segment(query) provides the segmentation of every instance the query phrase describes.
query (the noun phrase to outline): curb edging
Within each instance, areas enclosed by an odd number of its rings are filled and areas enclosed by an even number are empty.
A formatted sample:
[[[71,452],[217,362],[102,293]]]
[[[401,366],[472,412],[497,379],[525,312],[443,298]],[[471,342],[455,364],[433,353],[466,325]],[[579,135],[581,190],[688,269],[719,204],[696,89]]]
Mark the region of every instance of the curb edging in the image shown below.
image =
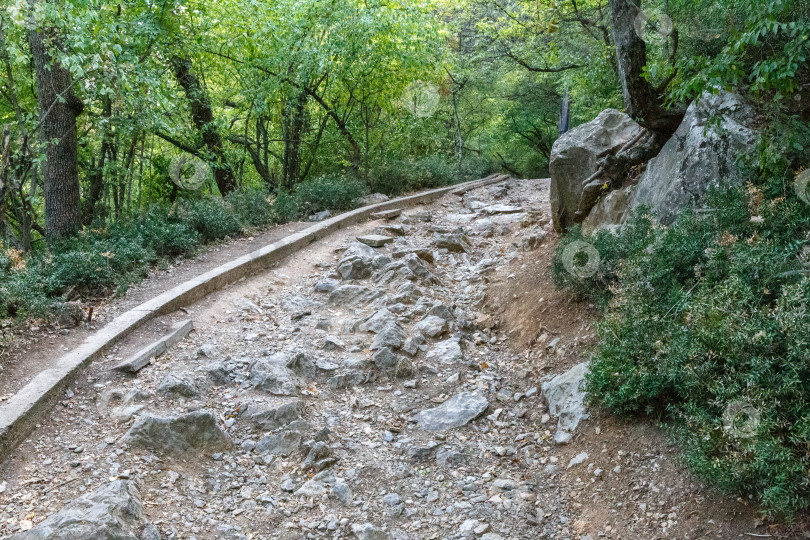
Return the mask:
[[[509,175],[492,175],[482,179],[436,189],[367,206],[330,218],[213,269],[172,288],[118,316],[101,329],[86,338],[81,345],[59,358],[53,367],[41,372],[0,406],[0,462],[33,431],[41,418],[56,402],[60,394],[86,366],[104,354],[107,349],[156,316],[171,313],[245,277],[252,276],[291,254],[340,229],[358,223],[376,212],[430,203],[448,193],[463,194],[467,191],[507,180]]]

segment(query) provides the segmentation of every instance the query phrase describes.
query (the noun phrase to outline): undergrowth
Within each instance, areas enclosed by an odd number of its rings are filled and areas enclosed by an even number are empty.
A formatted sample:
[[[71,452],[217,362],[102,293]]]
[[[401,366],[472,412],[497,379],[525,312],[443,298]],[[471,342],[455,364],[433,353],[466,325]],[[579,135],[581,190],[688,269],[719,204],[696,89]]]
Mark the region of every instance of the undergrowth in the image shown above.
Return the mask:
[[[765,515],[790,519],[810,506],[810,257],[810,205],[800,199],[794,189],[797,156],[810,138],[804,131],[804,139],[790,138],[790,144],[763,143],[759,153],[759,172],[748,186],[712,192],[706,213],[685,212],[670,228],[659,225],[642,210],[616,235],[605,232],[584,239],[577,229],[560,244],[552,269],[556,283],[601,306],[605,316],[599,324],[599,345],[592,359],[587,385],[589,401],[619,415],[647,415],[664,422],[681,446],[685,463],[703,478],[730,493],[758,501]],[[561,255],[566,246],[579,238],[594,244],[602,260],[595,275],[578,280],[565,270]]]
[[[263,189],[248,188],[237,190],[224,199],[215,197],[180,199],[172,205],[156,203],[138,215],[111,223],[88,227],[77,236],[60,243],[55,243],[25,255],[0,243],[0,318],[46,317],[53,314],[58,304],[66,300],[68,294],[89,297],[124,293],[131,284],[144,278],[152,266],[165,264],[171,259],[193,255],[203,244],[243,234],[250,229],[304,218],[311,213],[327,209],[338,212],[352,209],[366,192],[364,184],[354,180],[321,178],[300,184],[294,194],[281,193],[273,198]]]

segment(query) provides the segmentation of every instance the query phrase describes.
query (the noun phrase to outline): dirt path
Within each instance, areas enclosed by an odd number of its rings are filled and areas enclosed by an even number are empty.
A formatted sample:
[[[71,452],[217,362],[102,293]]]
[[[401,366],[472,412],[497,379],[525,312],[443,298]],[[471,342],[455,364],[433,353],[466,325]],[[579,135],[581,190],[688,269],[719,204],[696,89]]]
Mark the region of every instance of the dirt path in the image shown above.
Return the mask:
[[[658,431],[641,423],[624,424],[596,414],[581,421],[568,444],[554,444],[557,420],[550,415],[541,385],[583,361],[593,343],[595,313],[551,287],[547,269],[556,238],[547,231],[548,181],[510,181],[404,212],[398,220],[370,222],[340,231],[263,273],[218,292],[182,312],[162,318],[151,331],[131,336],[108,358],[94,364],[64,397],[52,415],[0,468],[0,537],[35,527],[90,527],[114,537],[197,539],[242,538],[479,539],[562,539],[749,538],[745,533],[764,534],[752,509],[704,488],[677,467],[674,451]],[[133,377],[109,370],[169,323],[192,317],[197,329],[184,341]],[[355,237],[376,232],[397,236],[393,244],[373,249],[356,244]]]
[[[207,246],[194,258],[178,260],[163,269],[154,268],[145,280],[129,289],[125,295],[107,301],[87,303],[86,307],[93,306],[93,319],[91,323],[67,328],[43,325],[38,321],[32,321],[14,333],[14,340],[0,349],[0,402],[27,384],[36,374],[52,366],[55,361],[66,352],[81,344],[87,337],[120,314],[198,275],[307,227],[311,223],[295,222],[264,230],[257,231],[252,235]],[[141,331],[146,340],[160,332],[162,327],[160,323],[152,322]]]

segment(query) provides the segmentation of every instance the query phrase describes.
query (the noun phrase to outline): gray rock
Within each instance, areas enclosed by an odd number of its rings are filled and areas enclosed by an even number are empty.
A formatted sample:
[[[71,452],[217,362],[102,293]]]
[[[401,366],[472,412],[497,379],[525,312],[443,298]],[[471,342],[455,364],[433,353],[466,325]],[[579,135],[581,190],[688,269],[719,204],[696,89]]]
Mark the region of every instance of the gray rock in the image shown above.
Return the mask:
[[[395,377],[402,379],[407,379],[412,377],[416,375],[416,369],[412,361],[406,358],[400,358],[397,363],[395,367]]]
[[[310,449],[305,459],[301,465],[302,470],[319,472],[324,469],[335,464],[338,460],[334,458],[332,449],[324,442],[316,442]]]
[[[395,493],[387,493],[382,499],[383,504],[389,506],[395,506],[401,504],[401,499],[399,495]]]
[[[465,460],[464,454],[454,450],[442,449],[437,452],[436,457],[437,466],[448,468],[454,468],[462,465]]]
[[[467,253],[471,251],[472,247],[466,235],[459,233],[450,233],[446,234],[436,233],[434,237],[434,245],[440,249],[444,248],[451,252],[463,253]]]
[[[331,292],[328,299],[328,303],[333,306],[356,306],[369,303],[384,294],[380,291],[375,291],[365,286],[351,285],[342,285]]]
[[[541,246],[547,235],[546,231],[542,230],[538,230],[525,235],[523,237],[521,241],[521,249],[524,251],[533,251]],[[617,193],[622,190],[614,192]],[[591,213],[593,215],[593,209]]]
[[[10,537],[9,540],[45,540],[100,539],[135,540],[142,539],[141,530],[145,528],[154,529],[149,523],[144,524],[142,503],[135,482],[128,480],[115,480],[90,493],[81,496],[67,504],[61,511],[47,518],[32,529]]]
[[[349,388],[361,384],[366,381],[364,375],[359,371],[353,370],[346,373],[340,374],[333,377],[328,380],[329,386],[334,389],[340,389]]]
[[[414,325],[413,332],[426,338],[431,338],[436,337],[446,332],[448,325],[447,320],[435,315],[429,315]]]
[[[249,379],[254,388],[264,391],[270,394],[277,395],[293,396],[298,394],[301,384],[300,379],[286,366],[292,359],[288,353],[277,353],[271,356],[259,359],[254,362],[250,370]]]
[[[358,242],[369,246],[374,248],[378,248],[383,247],[388,244],[393,242],[394,238],[386,236],[378,235],[364,235],[356,238]]]
[[[483,414],[489,405],[487,400],[480,392],[464,392],[451,398],[435,408],[424,410],[415,415],[414,420],[424,429],[430,431],[443,431],[463,426]]]
[[[329,492],[329,498],[334,498],[339,500],[343,503],[349,505],[352,501],[352,491],[346,483],[340,482],[336,482]]]
[[[390,200],[390,198],[384,194],[380,193],[373,193],[360,198],[358,202],[363,206],[382,203]]]
[[[388,347],[384,347],[375,352],[372,358],[373,361],[376,366],[382,369],[389,369],[394,368],[397,364],[398,359],[395,353]]]
[[[239,310],[256,314],[262,314],[262,309],[257,305],[255,303],[244,297],[240,297],[235,301],[235,305]]]
[[[407,336],[403,328],[398,323],[394,323],[388,325],[376,334],[371,346],[371,350],[378,350],[387,347],[394,349],[398,349],[402,347]]]
[[[493,236],[495,231],[495,224],[492,220],[484,218],[474,221],[471,226],[471,234],[488,238]]]
[[[169,373],[161,382],[158,388],[158,392],[170,396],[190,398],[194,398],[200,396],[200,391],[194,381],[187,376],[175,373]]]
[[[310,221],[315,222],[319,222],[327,219],[331,217],[332,215],[330,210],[325,210],[316,213],[310,216]]]
[[[338,280],[327,278],[316,283],[315,288],[315,292],[326,293],[330,293],[340,286],[340,282]]]
[[[582,232],[586,235],[591,235],[601,230],[606,230],[612,232],[616,232],[629,216],[634,200],[636,185],[632,184],[612,191],[600,199],[582,223]]]
[[[336,479],[334,473],[329,469],[328,469],[315,475],[298,489],[295,491],[295,495],[299,496],[314,497],[319,497],[328,492],[330,487],[336,485]]]
[[[550,197],[553,224],[555,230],[562,231],[574,224],[575,213],[578,209],[586,181],[597,171],[599,159],[608,154],[615,153],[641,132],[643,128],[624,113],[614,109],[603,110],[593,121],[581,125],[560,136],[553,146],[549,165],[551,174]]]
[[[370,523],[356,524],[352,524],[352,533],[360,540],[394,540],[393,535],[384,529],[374,526]]]
[[[455,337],[436,343],[428,352],[425,360],[447,364],[458,362],[463,360],[463,354],[460,346],[459,339]]]
[[[302,439],[301,433],[297,431],[285,431],[279,434],[270,435],[258,441],[254,449],[256,453],[283,456],[287,456],[297,452],[301,445]]]
[[[228,384],[232,381],[233,371],[225,362],[216,362],[197,368],[197,372],[200,372],[212,382],[216,385],[223,385]]]
[[[176,417],[161,417],[150,414],[139,416],[122,440],[133,447],[139,447],[148,449],[158,454],[173,455],[181,455],[222,451],[232,447],[232,442],[222,430],[218,427],[215,416],[210,411],[195,411]]]
[[[383,307],[356,325],[356,330],[363,332],[380,333],[389,325],[398,325],[397,317],[386,308]]]
[[[331,351],[341,350],[345,348],[345,343],[335,336],[328,336],[324,339],[323,348],[324,350]]]
[[[732,184],[740,184],[744,179],[736,163],[738,156],[753,153],[759,137],[754,127],[756,116],[753,107],[745,102],[739,95],[723,91],[718,95],[705,94],[689,106],[683,121],[674,135],[664,146],[657,157],[651,160],[637,186],[631,211],[641,206],[648,207],[664,225],[674,222],[685,206],[701,208],[705,194],[712,188]]]
[[[338,263],[337,272],[343,280],[364,279],[371,277],[373,260],[375,256],[375,252],[373,248],[363,243],[355,242],[344,253]]]
[[[263,408],[254,404],[250,405],[245,412],[252,422],[266,431],[272,431],[301,419],[301,414],[304,408],[304,403],[300,400],[294,400],[273,408]]]
[[[521,213],[523,210],[521,207],[502,204],[497,204],[493,205],[487,206],[481,210],[486,214],[492,216],[492,215]]]
[[[584,385],[585,377],[588,372],[588,363],[584,362],[575,366],[565,373],[557,376],[551,380],[542,384],[542,392],[548,402],[550,415],[559,416],[558,425],[559,438],[555,433],[555,440],[559,443],[566,442],[571,439],[565,435],[572,432],[583,418],[587,418],[584,402],[585,398]]]

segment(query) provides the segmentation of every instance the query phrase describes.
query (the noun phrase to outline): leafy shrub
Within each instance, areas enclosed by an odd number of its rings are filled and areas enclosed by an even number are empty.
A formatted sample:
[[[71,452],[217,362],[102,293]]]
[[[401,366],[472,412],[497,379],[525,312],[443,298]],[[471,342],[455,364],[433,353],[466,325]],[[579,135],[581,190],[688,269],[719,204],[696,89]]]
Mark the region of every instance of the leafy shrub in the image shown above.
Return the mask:
[[[672,432],[682,444],[685,462],[700,475],[731,493],[756,497],[770,515],[790,516],[810,506],[810,457],[805,448],[810,435],[810,319],[807,310],[810,300],[810,207],[791,193],[771,200],[762,195],[771,187],[764,186],[720,191],[711,194],[709,215],[686,213],[671,227],[656,226],[644,213],[636,214],[617,237],[604,232],[589,240],[598,248],[602,263],[595,276],[581,281],[566,273],[559,258],[565,246],[581,236],[578,231],[563,243],[552,266],[556,282],[602,304],[607,313],[599,325],[600,344],[592,360],[587,389],[590,400],[617,414],[647,414],[667,420]],[[735,405],[759,415],[753,434],[730,429],[727,414]]]
[[[367,193],[366,186],[358,180],[344,177],[322,177],[305,181],[296,186],[295,195],[300,213],[303,215],[326,210],[341,212],[349,210],[355,207],[358,199],[362,197]]]
[[[228,203],[232,210],[236,215],[240,222],[246,225],[255,227],[267,225],[272,221],[272,215],[273,211],[272,206],[268,199],[268,193],[263,189],[249,188],[245,188],[233,192],[228,195]]]
[[[294,194],[281,190],[277,195],[272,206],[272,215],[274,223],[285,223],[299,219],[303,213],[298,200]]]
[[[178,205],[177,214],[182,221],[188,223],[201,237],[204,242],[208,242],[239,234],[242,230],[242,226],[236,214],[224,200],[215,197],[195,200],[184,200]]]

